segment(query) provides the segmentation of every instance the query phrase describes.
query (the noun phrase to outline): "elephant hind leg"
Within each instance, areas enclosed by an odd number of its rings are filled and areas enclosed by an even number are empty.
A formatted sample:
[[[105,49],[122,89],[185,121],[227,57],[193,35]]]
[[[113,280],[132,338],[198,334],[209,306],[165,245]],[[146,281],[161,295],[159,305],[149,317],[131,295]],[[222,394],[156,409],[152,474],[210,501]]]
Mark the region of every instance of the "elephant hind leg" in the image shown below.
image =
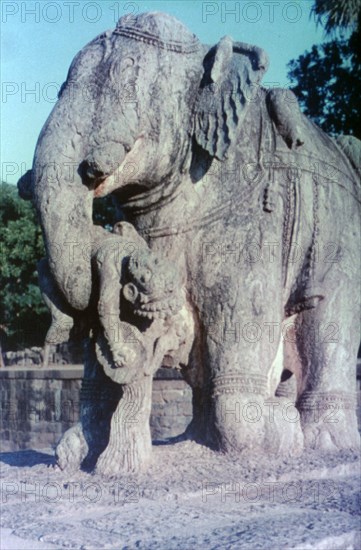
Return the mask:
[[[357,426],[356,405],[356,360],[359,341],[359,330],[358,311],[354,293],[346,290],[340,285],[333,295],[329,295],[313,310],[305,311],[298,316],[296,323],[296,333],[297,345],[302,365],[302,385],[297,404],[301,415],[301,422],[306,447],[328,451],[336,451],[342,449],[359,449],[360,439]]]

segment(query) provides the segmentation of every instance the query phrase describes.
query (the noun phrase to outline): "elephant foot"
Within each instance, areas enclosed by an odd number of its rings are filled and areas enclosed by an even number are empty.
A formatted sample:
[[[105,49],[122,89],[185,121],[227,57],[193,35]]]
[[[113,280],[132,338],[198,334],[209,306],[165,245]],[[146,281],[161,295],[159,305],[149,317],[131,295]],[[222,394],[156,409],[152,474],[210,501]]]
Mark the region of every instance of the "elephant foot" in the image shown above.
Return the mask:
[[[305,448],[313,449],[328,452],[337,452],[343,449],[358,451],[360,450],[360,436],[357,424],[355,396],[351,393],[342,392],[322,393],[305,392],[300,400],[299,406],[301,413],[301,424],[304,435],[304,440]]]
[[[263,399],[255,395],[247,395],[235,393],[216,395],[214,399],[215,426],[217,446],[220,451],[227,452],[241,452],[245,451],[250,452],[257,452],[261,449],[264,432],[264,418],[262,413]]]
[[[293,403],[285,398],[275,398],[268,400],[261,396],[253,395],[228,394],[216,396],[215,401],[215,425],[219,450],[226,452],[240,452],[250,454],[265,453],[289,456],[296,456],[301,454],[303,450],[303,435],[300,424],[300,417]]]
[[[265,430],[264,434],[263,447],[265,451],[274,454],[284,456],[301,456],[304,446],[304,438],[300,421],[300,415],[294,404],[293,400],[286,397],[275,397],[264,401],[264,406]]]
[[[81,423],[80,422],[65,432],[58,444],[56,450],[56,458],[58,466],[63,470],[70,472],[79,470],[82,462],[88,452],[88,446],[83,433]]]

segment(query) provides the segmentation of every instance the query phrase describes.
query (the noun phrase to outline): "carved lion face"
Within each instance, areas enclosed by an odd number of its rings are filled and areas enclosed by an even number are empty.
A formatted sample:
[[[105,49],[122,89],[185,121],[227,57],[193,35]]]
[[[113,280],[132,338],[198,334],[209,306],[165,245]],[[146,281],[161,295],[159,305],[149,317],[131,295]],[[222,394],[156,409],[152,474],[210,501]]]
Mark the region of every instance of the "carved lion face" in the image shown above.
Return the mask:
[[[159,318],[164,318],[169,315],[173,315],[179,311],[183,302],[181,292],[181,278],[175,266],[168,261],[149,251],[143,251],[129,257],[127,272],[129,281],[123,286],[123,295],[125,299],[132,303],[136,314],[150,319]]]

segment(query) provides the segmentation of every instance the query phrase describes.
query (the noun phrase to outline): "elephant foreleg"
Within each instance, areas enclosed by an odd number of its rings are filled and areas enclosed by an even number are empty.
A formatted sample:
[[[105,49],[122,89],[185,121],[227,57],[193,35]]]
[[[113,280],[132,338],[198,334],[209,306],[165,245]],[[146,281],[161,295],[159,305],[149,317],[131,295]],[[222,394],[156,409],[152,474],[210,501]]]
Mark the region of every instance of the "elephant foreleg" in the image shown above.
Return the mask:
[[[269,380],[272,375],[272,369],[278,346],[278,337],[269,332],[269,325],[276,326],[279,334],[281,326],[281,307],[278,320],[274,311],[263,312],[262,316],[252,321],[251,310],[246,322],[240,319],[227,324],[219,322],[215,325],[223,328],[223,333],[216,334],[214,330],[209,331],[207,342],[207,355],[205,362],[212,362],[211,380],[209,381],[211,398],[210,405],[210,414],[211,422],[208,421],[208,435],[212,437],[214,446],[223,451],[231,451],[265,452],[288,454],[299,454],[303,447],[303,438],[300,423],[290,421],[286,413],[291,417],[290,407],[295,407],[288,398],[271,395]]]

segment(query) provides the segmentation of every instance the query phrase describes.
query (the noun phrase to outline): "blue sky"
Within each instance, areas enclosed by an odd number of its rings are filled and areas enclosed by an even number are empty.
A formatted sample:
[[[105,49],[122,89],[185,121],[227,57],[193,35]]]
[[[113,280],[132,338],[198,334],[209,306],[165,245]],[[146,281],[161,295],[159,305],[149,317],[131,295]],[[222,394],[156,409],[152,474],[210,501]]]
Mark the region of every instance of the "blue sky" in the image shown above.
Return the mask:
[[[224,35],[229,35],[237,40],[263,47],[269,55],[271,63],[263,82],[267,86],[288,86],[286,65],[293,58],[297,57],[314,44],[324,41],[323,32],[310,17],[311,0],[289,0],[269,1],[265,0],[215,1],[186,0],[108,1],[67,0],[57,1],[1,1],[2,46],[1,51],[1,153],[2,179],[13,184],[31,166],[36,140],[43,125],[55,102],[56,93],[66,76],[69,65],[75,54],[89,41],[99,33],[114,27],[118,17],[130,13],[149,11],[163,11],[174,15],[193,31],[203,43],[214,44]]]

